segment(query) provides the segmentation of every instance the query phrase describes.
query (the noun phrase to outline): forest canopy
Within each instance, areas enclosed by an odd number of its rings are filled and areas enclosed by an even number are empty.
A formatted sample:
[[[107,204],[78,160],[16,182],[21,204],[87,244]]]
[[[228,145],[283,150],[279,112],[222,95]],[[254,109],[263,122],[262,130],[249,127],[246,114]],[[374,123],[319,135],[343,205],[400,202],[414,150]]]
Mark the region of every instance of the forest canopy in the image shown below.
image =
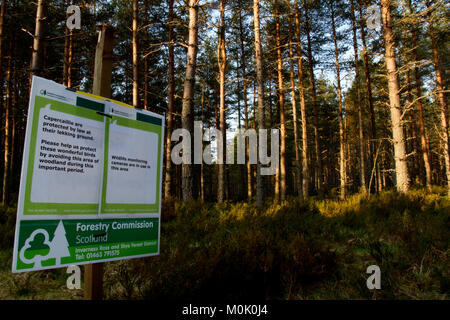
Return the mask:
[[[393,188],[405,193],[412,187],[450,186],[450,171],[446,72],[448,61],[448,7],[444,1],[385,0],[381,1],[322,1],[300,0],[255,1],[241,0],[199,1],[111,0],[107,1],[41,0],[36,2],[13,0],[2,1],[0,24],[0,104],[2,127],[1,133],[3,204],[17,196],[31,76],[39,75],[78,90],[92,92],[95,54],[99,25],[111,25],[115,31],[113,57],[112,98],[140,108],[166,115],[166,148],[164,166],[164,196],[187,200],[195,198],[217,202],[249,200],[261,204],[267,197],[284,201],[289,194],[304,199],[313,196],[338,195],[342,198],[359,191],[371,193]],[[173,164],[170,155],[175,144],[170,135],[180,127],[194,133],[194,121],[201,121],[203,130],[216,128],[227,142],[236,138],[236,129],[279,129],[279,161],[275,176],[260,175],[262,164],[231,165],[223,164]],[[68,19],[74,23],[70,5],[80,9],[80,22],[76,28],[68,28]],[[226,147],[224,143],[213,147],[215,153]],[[247,142],[247,163],[250,155]]]

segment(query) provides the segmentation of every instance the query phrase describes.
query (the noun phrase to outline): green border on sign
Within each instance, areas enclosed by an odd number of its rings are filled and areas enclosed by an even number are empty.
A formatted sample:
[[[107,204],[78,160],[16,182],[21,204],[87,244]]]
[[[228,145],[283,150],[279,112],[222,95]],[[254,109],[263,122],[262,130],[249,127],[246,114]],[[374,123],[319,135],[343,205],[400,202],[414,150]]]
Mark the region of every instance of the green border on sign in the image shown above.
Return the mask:
[[[160,185],[161,173],[159,169],[161,165],[161,136],[162,126],[148,122],[142,119],[141,121],[127,119],[122,117],[112,116],[112,119],[107,119],[105,127],[105,141],[109,141],[109,127],[112,122],[116,121],[116,124],[121,126],[155,133],[159,136],[158,137],[157,175],[156,180],[156,202],[153,204],[112,204],[106,202],[108,163],[109,165],[109,143],[105,143],[104,150],[105,159],[104,164],[103,182],[102,189],[101,214],[128,214],[151,213],[159,213],[160,189]]]
[[[98,214],[98,204],[82,204],[78,203],[74,204],[70,203],[35,203],[31,202],[31,192],[36,147],[37,134],[39,123],[40,110],[44,108],[49,104],[51,110],[67,114],[92,120],[100,122],[104,122],[104,116],[100,115],[95,112],[85,108],[75,106],[47,98],[36,96],[33,118],[29,152],[28,155],[28,162],[26,183],[23,215],[68,215],[72,214],[83,215],[87,215]]]

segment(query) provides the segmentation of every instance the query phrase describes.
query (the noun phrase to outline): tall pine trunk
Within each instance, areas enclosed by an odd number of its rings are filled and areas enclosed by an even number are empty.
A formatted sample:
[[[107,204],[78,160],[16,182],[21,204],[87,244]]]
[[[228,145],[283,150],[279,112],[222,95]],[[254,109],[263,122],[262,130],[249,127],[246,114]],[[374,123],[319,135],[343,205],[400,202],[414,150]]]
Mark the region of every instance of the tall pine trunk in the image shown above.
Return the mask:
[[[302,52],[301,38],[300,27],[300,11],[297,0],[296,3],[296,10],[295,14],[296,26],[297,42],[298,40],[297,49],[297,53],[298,57],[297,61],[298,67],[298,81],[300,100],[301,121],[302,131],[302,189],[303,199],[307,200],[309,196],[309,171],[308,148],[308,139],[307,124],[306,103],[304,85],[303,63]]]
[[[427,143],[424,120],[423,117],[423,105],[421,97],[422,96],[421,79],[418,66],[419,60],[417,46],[417,31],[414,25],[410,25],[412,51],[414,62],[414,73],[415,79],[417,100],[416,104],[419,112],[418,114],[419,120],[419,127],[421,147],[420,150],[422,154],[425,169],[426,181],[426,185],[429,191],[431,191],[432,183],[432,177],[430,161],[430,154],[429,149]],[[408,1],[408,7],[411,15],[414,13],[412,7],[411,0]]]
[[[417,142],[417,135],[415,113],[415,111],[412,107],[409,111],[409,115],[410,131],[408,138],[410,141],[410,150],[407,151],[412,153],[412,158],[413,166],[412,164],[413,172],[411,175],[411,182],[415,176],[416,179],[416,183],[420,183],[421,178],[423,170],[423,166],[422,163],[418,157],[420,155],[419,150],[419,146]],[[405,74],[405,83],[407,90],[407,98],[409,103],[413,104],[414,99],[411,90],[411,83],[410,74],[408,70]]]
[[[277,63],[278,87],[279,110],[280,112],[280,135],[281,139],[280,154],[280,167],[279,171],[280,175],[280,198],[283,202],[286,198],[286,164],[286,125],[285,104],[284,97],[283,74],[283,69],[282,50],[281,43],[280,26],[279,9],[279,5],[278,0],[275,4],[276,30]]]
[[[243,88],[244,110],[244,124],[246,132],[249,128],[248,107],[247,87],[248,87],[247,81],[246,64],[245,50],[244,37],[244,33],[242,19],[242,9],[239,16],[239,28],[240,48],[241,54],[240,52],[241,65],[243,81]],[[251,200],[253,196],[252,183],[251,170],[251,166],[250,161],[247,161],[247,167],[246,165],[247,175],[247,194],[248,200]],[[246,138],[246,148],[247,160],[249,160],[250,154],[249,144],[249,140],[250,139]]]
[[[339,130],[340,152],[339,162],[340,184],[340,196],[343,200],[346,196],[346,181],[347,175],[345,158],[345,148],[344,125],[343,112],[342,93],[340,77],[339,53],[338,42],[336,33],[335,20],[335,13],[333,3],[331,3],[331,12],[332,32],[334,44],[335,60],[336,71],[337,77],[338,99],[339,110],[338,113]]]
[[[315,146],[315,184],[319,195],[323,195],[323,185],[321,153],[320,139],[319,128],[319,108],[317,98],[316,84],[315,80],[314,69],[314,59],[312,53],[311,30],[311,24],[309,13],[308,0],[304,0],[305,21],[305,28],[307,39],[307,52],[309,68],[311,89],[313,106],[313,112],[315,116],[313,118],[314,140]]]
[[[70,88],[72,85],[72,81],[71,76],[72,70],[73,48],[73,35],[72,30],[70,30],[66,27],[65,39],[64,50],[64,58],[63,81],[63,85],[64,85]],[[67,6],[71,6],[71,0],[67,0]]]
[[[362,114],[362,105],[361,92],[360,79],[359,60],[357,38],[357,34],[356,15],[354,5],[354,0],[351,0],[351,10],[353,37],[354,56],[355,62],[355,71],[356,93],[357,91],[356,101],[358,112],[359,140],[360,162],[360,180],[362,192],[365,193],[366,191],[366,168],[365,159],[364,140],[364,136]]]
[[[149,55],[146,53],[144,57],[144,109],[146,110],[150,110],[150,97],[149,93],[150,91],[149,60]],[[145,47],[149,49],[150,37],[149,29],[148,25],[150,24],[150,13],[149,4],[148,0],[144,0],[145,13],[147,17],[146,21],[147,25],[145,29]],[[169,11],[170,11],[170,3],[169,5]],[[169,40],[169,47],[170,45],[170,38]],[[171,28],[171,26],[170,25],[167,27]],[[170,12],[169,12],[169,16],[170,16]],[[169,23],[170,24],[170,20]]]
[[[10,163],[11,155],[11,143],[12,113],[12,73],[13,72],[12,59],[14,48],[14,42],[11,36],[9,43],[9,51],[7,67],[6,78],[6,90],[5,101],[6,103],[4,112],[5,116],[4,125],[4,169],[3,174],[2,197],[2,205],[4,206],[8,204],[9,200],[10,170],[11,162]]]
[[[297,173],[296,182],[298,190],[298,195],[301,200],[302,196],[302,192],[301,171],[301,162],[300,147],[298,131],[297,106],[295,89],[294,66],[293,38],[292,29],[292,24],[291,17],[289,14],[289,45],[290,67],[290,71],[291,93],[292,111],[293,115],[294,135],[294,142],[296,162],[296,175]]]
[[[384,36],[385,54],[385,60],[387,71],[388,85],[390,105],[390,111],[392,127],[392,132],[394,148],[394,155],[396,179],[396,187],[399,192],[407,193],[409,188],[409,178],[407,166],[406,152],[404,134],[404,130],[402,120],[402,112],[399,93],[399,86],[396,62],[395,59],[395,46],[390,7],[391,0],[381,0],[382,15]]]
[[[189,0],[189,25],[188,46],[187,59],[186,74],[184,84],[184,90],[182,108],[182,128],[188,131],[193,138],[194,124],[194,103],[195,78],[197,62],[198,44],[198,12],[199,8],[198,4],[199,0]],[[194,195],[193,191],[194,185],[193,165],[192,152],[191,154],[191,158],[189,163],[183,163],[182,168],[182,186],[183,200],[186,201],[193,199]],[[191,138],[191,150],[193,150],[193,142]]]
[[[165,194],[165,199],[169,198],[172,194],[172,182],[173,170],[171,158],[172,143],[171,138],[172,133],[174,125],[175,99],[175,75],[174,71],[175,67],[174,65],[175,61],[174,48],[174,31],[173,27],[174,11],[174,0],[168,0],[169,4],[169,20],[168,25],[169,33],[168,31],[169,41],[169,51],[168,82],[168,116],[166,139],[166,148],[165,152],[166,156],[165,161],[166,161],[165,180],[165,186],[164,190]]]
[[[45,13],[46,5],[45,0],[38,0],[37,7],[36,19],[35,24],[35,32],[34,36],[32,56],[31,69],[31,74],[33,75],[40,76],[42,72],[42,58],[43,60],[42,54],[44,47],[45,43],[44,39],[45,31],[45,19],[46,21]]]
[[[254,28],[255,40],[255,51],[256,69],[258,88],[258,125],[260,130],[265,128],[264,99],[264,90],[263,67],[260,29],[259,6],[259,0],[254,0],[253,3]],[[258,207],[262,207],[264,200],[264,191],[263,178],[261,174],[261,166],[260,161],[259,160],[257,166],[256,181],[256,204]],[[258,142],[261,143],[261,142],[258,138]]]
[[[138,47],[138,11],[139,9],[138,4],[138,0],[132,0],[132,8],[133,12],[132,17],[132,53],[133,85],[133,105],[135,108],[139,107],[139,59],[138,54],[139,56]]]
[[[220,0],[220,22],[218,42],[217,55],[219,71],[219,85],[220,91],[219,96],[220,96],[219,119],[220,132],[221,132],[223,141],[222,145],[223,163],[218,163],[218,202],[223,203],[225,199],[225,163],[227,146],[226,139],[226,129],[225,108],[226,110],[225,101],[225,81],[226,59],[225,27],[225,0]]]
[[[4,77],[3,63],[4,51],[3,43],[4,37],[4,18],[6,10],[6,1],[2,1],[0,9],[0,97],[3,97]],[[3,110],[4,106],[3,102],[3,98],[1,99],[0,100],[0,114],[3,114]]]
[[[370,169],[375,177],[380,177],[379,167],[378,163],[375,162],[375,158],[377,149],[376,138],[377,140],[375,117],[374,106],[372,92],[372,86],[371,73],[369,65],[369,60],[364,23],[363,24],[364,19],[361,19],[361,25],[360,23],[361,33],[361,38],[363,46],[364,69],[367,97],[367,103],[369,111],[369,126],[370,130],[369,157]],[[376,181],[379,179],[373,179],[375,185],[379,186],[377,190],[380,191],[380,184]],[[359,12],[361,17],[363,17],[362,6],[360,6]],[[372,186],[369,183],[369,192]]]

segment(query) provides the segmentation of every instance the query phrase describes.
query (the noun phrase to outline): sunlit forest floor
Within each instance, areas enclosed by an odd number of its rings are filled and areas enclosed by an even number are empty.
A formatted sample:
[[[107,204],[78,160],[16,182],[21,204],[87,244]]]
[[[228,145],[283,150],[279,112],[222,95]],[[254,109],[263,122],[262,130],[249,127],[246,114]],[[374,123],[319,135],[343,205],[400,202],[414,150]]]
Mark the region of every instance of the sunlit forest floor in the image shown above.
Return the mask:
[[[165,201],[161,231],[161,256],[142,259],[105,263],[105,299],[198,300],[295,299],[450,299],[449,245],[450,241],[450,199],[444,195],[445,189],[434,188],[432,193],[414,189],[407,196],[388,191],[367,198],[361,195],[353,195],[343,202],[336,199],[302,201],[292,198],[282,204],[268,203],[260,213],[253,205],[244,203],[206,204],[199,202],[185,203]],[[0,211],[0,299],[82,299],[83,290],[67,290],[66,285],[67,275],[63,269],[14,275],[10,272],[15,213],[15,207]],[[368,266],[375,264],[381,268],[381,290],[369,290],[366,285]]]

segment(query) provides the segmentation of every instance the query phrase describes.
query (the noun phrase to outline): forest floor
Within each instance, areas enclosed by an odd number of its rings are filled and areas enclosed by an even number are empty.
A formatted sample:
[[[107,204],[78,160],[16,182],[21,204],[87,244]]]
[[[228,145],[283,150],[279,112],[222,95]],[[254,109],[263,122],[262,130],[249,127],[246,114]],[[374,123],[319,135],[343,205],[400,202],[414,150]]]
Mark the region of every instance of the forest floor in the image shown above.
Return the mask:
[[[449,245],[450,241],[450,199],[444,195],[445,189],[435,188],[431,194],[417,189],[404,196],[390,190],[368,198],[359,194],[342,201],[335,199],[323,200],[315,199],[305,202],[292,198],[281,204],[268,202],[261,212],[252,205],[244,203],[210,204],[198,202],[184,203],[165,201],[161,231],[161,256],[106,263],[104,287],[106,299],[197,300],[238,301],[244,299],[442,299],[450,299]],[[66,285],[66,269],[62,269],[13,275],[10,270],[14,228],[15,208],[0,209],[0,299],[82,299],[83,290],[67,290]],[[368,265],[378,265],[381,270],[381,290],[369,290],[366,285]]]

